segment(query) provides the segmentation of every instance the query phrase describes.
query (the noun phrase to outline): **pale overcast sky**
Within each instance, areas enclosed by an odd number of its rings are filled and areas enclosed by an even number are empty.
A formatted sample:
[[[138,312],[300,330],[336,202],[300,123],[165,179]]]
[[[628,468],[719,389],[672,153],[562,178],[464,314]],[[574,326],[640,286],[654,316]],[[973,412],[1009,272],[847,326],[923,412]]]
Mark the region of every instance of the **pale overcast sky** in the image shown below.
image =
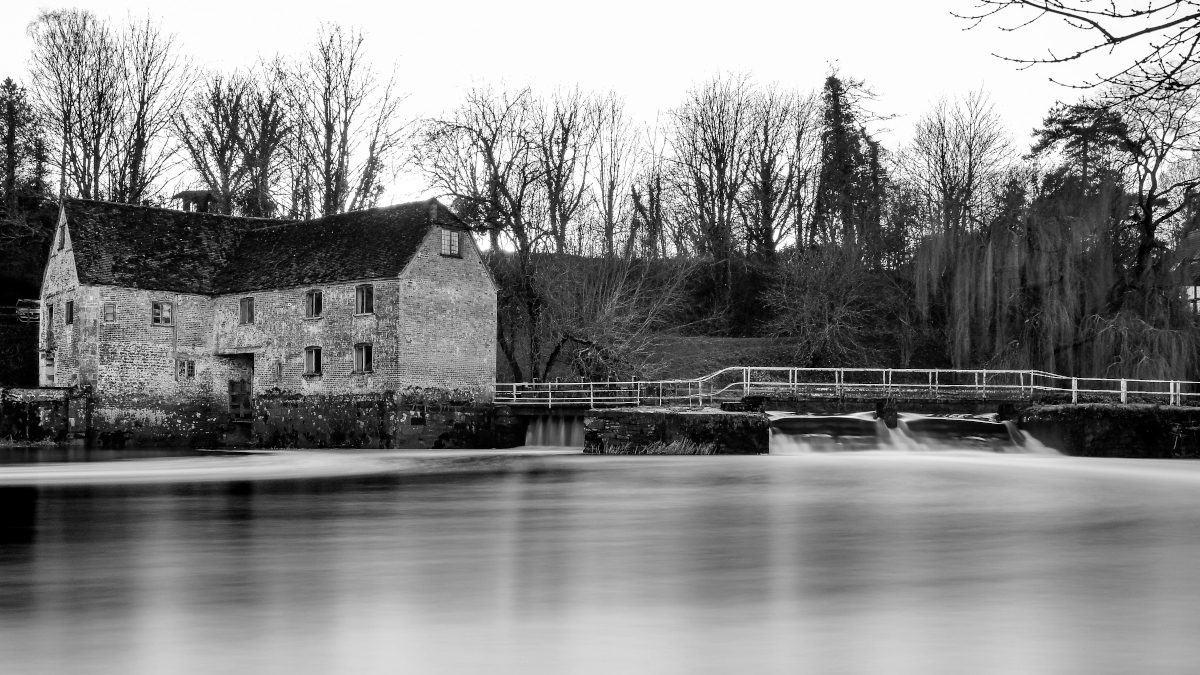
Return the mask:
[[[198,67],[230,69],[252,65],[258,56],[297,55],[306,49],[322,20],[365,28],[370,56],[381,68],[397,62],[403,88],[411,93],[406,112],[414,116],[435,114],[454,106],[466,88],[484,82],[551,88],[559,84],[579,84],[583,90],[615,90],[626,97],[630,113],[649,123],[657,113],[678,104],[687,88],[719,71],[748,71],[759,81],[807,90],[819,87],[833,62],[844,75],[865,79],[879,95],[874,112],[895,115],[882,139],[893,150],[907,140],[912,123],[940,96],[959,94],[981,87],[988,91],[1020,147],[1025,147],[1031,130],[1056,100],[1076,100],[1078,93],[1048,82],[1050,75],[1070,78],[1069,72],[1044,68],[1021,71],[991,55],[1037,53],[1042,36],[1032,32],[1002,33],[992,23],[970,31],[949,12],[971,10],[973,0],[852,0],[815,2],[634,0],[576,3],[530,0],[474,2],[322,2],[223,0],[189,3],[102,1],[79,3],[99,15],[120,21],[129,13],[156,16]],[[46,2],[7,0],[0,28],[0,77],[10,76],[24,82],[30,43],[24,29]],[[417,185],[394,193],[395,198],[416,197]]]

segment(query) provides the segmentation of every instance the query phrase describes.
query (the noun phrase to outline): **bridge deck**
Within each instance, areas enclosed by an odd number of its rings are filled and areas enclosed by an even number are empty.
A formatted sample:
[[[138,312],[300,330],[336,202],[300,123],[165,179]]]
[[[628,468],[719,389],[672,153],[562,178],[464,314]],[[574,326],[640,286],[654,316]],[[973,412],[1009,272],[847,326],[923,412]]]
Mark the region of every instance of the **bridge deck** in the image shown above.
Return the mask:
[[[898,402],[1073,402],[1153,403],[1177,405],[1200,404],[1200,383],[1187,381],[1095,378],[1074,378],[1032,370],[841,369],[821,368],[735,367],[692,380],[504,383],[498,384],[494,402],[503,405],[553,408],[618,407],[649,405],[704,406],[756,397],[780,400],[829,401],[863,401],[890,399]]]

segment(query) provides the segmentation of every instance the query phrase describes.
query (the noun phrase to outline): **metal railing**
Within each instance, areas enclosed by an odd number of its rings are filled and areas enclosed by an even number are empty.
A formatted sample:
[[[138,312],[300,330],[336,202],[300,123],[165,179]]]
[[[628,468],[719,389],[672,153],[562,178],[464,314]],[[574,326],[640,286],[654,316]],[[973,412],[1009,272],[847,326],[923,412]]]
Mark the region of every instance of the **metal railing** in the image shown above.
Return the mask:
[[[732,367],[692,380],[502,383],[497,384],[495,403],[505,405],[553,407],[602,407],[656,405],[712,405],[757,396],[780,399],[819,400],[859,400],[887,398],[903,401],[956,402],[1021,402],[1025,401],[1066,402],[1162,403],[1181,405],[1200,401],[1200,381],[1068,377],[1037,370],[972,370],[756,367]]]

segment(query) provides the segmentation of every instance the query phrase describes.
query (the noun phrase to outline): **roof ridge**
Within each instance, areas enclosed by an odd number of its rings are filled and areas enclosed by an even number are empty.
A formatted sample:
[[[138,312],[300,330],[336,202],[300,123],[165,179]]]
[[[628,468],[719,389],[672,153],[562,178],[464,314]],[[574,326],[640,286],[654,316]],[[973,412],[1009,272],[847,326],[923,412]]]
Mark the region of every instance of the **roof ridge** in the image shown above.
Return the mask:
[[[164,212],[175,214],[181,214],[213,217],[217,218],[241,221],[264,222],[274,223],[266,228],[298,221],[285,219],[225,214],[210,212],[187,211],[166,207],[124,203],[105,200],[85,199],[73,197],[66,197],[63,206],[67,203],[74,203],[86,205],[93,205],[112,206],[131,209]]]

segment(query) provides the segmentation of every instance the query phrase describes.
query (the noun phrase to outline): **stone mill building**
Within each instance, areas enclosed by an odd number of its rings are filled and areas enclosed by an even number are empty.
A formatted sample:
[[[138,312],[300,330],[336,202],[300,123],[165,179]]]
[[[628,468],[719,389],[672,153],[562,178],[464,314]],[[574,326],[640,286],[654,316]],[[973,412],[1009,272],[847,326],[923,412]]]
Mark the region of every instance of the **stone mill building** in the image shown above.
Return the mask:
[[[492,398],[495,384],[496,288],[465,224],[435,199],[302,221],[263,220],[93,201],[68,200],[63,204],[41,291],[40,379],[42,387],[70,387],[86,394],[87,405],[72,425],[102,443],[206,441],[233,436],[265,445],[415,447],[452,443],[455,435],[471,431]]]

